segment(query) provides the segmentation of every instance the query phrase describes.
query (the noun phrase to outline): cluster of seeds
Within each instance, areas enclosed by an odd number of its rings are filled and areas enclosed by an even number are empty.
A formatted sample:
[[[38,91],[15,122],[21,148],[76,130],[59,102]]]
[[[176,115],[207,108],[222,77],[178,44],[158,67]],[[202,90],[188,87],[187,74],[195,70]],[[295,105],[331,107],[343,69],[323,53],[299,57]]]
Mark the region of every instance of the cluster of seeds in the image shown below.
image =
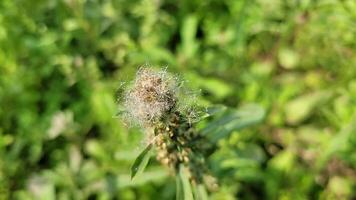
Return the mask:
[[[137,71],[136,79],[132,82],[132,86],[124,93],[124,105],[127,111],[126,113],[130,120],[144,128],[148,138],[151,138],[150,142],[153,142],[157,151],[157,160],[163,165],[168,167],[174,173],[178,173],[180,165],[184,165],[189,169],[190,179],[192,183],[201,183],[206,182],[207,177],[211,177],[208,172],[205,161],[206,156],[211,147],[207,140],[196,131],[190,122],[189,114],[183,112],[178,108],[180,87],[177,78],[166,73],[166,71],[155,71],[152,69],[145,67]]]
[[[180,112],[177,111],[172,113],[162,122],[156,125],[154,132],[155,138],[154,143],[157,150],[157,160],[163,165],[168,167],[173,173],[177,173],[181,164],[184,164],[188,169],[190,176],[190,181],[195,184],[203,183],[211,190],[216,190],[217,185],[215,178],[211,176],[205,162],[205,157],[208,155],[211,148],[210,143],[196,131]]]

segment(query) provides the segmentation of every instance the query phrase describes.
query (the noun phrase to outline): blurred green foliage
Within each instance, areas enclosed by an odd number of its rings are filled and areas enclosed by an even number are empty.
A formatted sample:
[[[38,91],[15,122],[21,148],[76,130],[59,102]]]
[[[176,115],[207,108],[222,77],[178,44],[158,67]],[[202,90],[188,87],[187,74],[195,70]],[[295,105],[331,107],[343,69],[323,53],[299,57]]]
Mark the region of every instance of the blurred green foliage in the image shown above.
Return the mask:
[[[212,155],[210,165],[220,184],[219,190],[211,195],[211,199],[356,199],[356,90],[356,2],[352,0],[145,0],[0,0],[0,199],[175,199],[175,180],[153,160],[147,170],[134,180],[130,181],[130,165],[144,146],[141,141],[144,136],[137,130],[130,130],[119,120],[113,117],[117,112],[116,97],[121,81],[130,80],[139,65],[146,63],[156,66],[169,66],[169,70],[184,76],[191,88],[203,90],[197,103],[202,105],[219,104],[235,107],[252,102],[262,105],[267,111],[266,120],[255,128],[238,132],[219,142],[220,150]]]

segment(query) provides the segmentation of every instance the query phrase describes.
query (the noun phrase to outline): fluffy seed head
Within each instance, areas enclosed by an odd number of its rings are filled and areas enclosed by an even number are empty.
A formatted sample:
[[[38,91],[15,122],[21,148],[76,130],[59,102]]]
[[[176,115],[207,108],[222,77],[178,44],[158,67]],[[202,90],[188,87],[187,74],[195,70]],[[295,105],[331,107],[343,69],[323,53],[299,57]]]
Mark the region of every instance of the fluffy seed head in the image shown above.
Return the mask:
[[[131,87],[124,93],[124,106],[127,112],[128,117],[133,121],[138,124],[143,125],[151,124],[158,120],[171,111],[176,107],[177,99],[177,95],[178,86],[176,78],[168,74],[165,70],[158,71],[145,67],[143,67],[138,70],[135,80],[132,83]]]

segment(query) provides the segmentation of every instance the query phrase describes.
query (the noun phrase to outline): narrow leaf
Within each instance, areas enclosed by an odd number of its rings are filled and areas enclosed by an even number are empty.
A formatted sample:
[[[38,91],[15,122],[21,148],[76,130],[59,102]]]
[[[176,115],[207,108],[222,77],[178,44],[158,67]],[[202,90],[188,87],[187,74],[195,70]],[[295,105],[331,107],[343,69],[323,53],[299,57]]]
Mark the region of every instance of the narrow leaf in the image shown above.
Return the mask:
[[[177,175],[179,176],[176,176],[176,200],[184,200],[184,195],[182,183],[181,176]]]
[[[182,182],[184,198],[184,200],[193,200],[193,195],[191,185],[189,179],[189,175],[188,177],[187,171],[183,165],[180,165],[179,170],[179,175]]]
[[[215,106],[211,106],[207,108],[207,114],[211,115],[210,116],[214,115],[218,113],[220,113],[224,111],[226,111],[227,107],[223,105],[213,105]]]
[[[205,186],[203,184],[199,184],[199,186],[198,184],[195,190],[196,190],[196,200],[208,200],[208,196]]]
[[[207,107],[204,113],[204,115],[200,116],[200,120],[213,116],[219,114],[224,113],[222,112],[226,111],[226,106],[222,105],[215,105]]]
[[[152,183],[161,182],[166,179],[169,175],[166,171],[159,168],[154,167],[153,169],[146,169],[145,172],[139,175],[140,176],[136,175],[134,179],[132,180],[130,174],[122,173],[124,174],[118,174],[115,179],[116,183],[120,183],[115,185],[116,189],[121,189],[131,187],[138,187],[148,183],[148,182]]]
[[[219,118],[212,121],[203,129],[202,128],[201,133],[207,136],[212,142],[216,142],[220,139],[229,135],[235,130],[238,130],[250,126],[259,122],[263,119],[265,114],[264,109],[257,105],[247,105],[237,110],[233,109],[227,109]]]
[[[139,155],[134,162],[134,163],[131,168],[131,179],[133,179],[136,175],[137,173],[142,172],[143,172],[148,163],[150,156],[150,154],[149,153],[152,147],[152,144],[149,144]]]

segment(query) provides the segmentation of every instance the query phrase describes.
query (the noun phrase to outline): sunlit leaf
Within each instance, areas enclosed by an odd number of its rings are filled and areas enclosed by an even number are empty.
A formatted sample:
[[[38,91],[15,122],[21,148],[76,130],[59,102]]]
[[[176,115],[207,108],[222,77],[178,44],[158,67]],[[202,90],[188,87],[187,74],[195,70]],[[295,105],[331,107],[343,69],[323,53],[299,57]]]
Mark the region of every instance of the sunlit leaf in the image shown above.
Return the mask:
[[[133,179],[139,172],[143,172],[143,171],[147,165],[150,157],[150,155],[149,153],[152,147],[152,144],[149,144],[140,154],[136,159],[134,163],[131,168],[131,179]]]
[[[323,102],[330,98],[331,94],[330,92],[326,91],[319,91],[310,94],[306,94],[299,97],[288,102],[286,106],[285,107],[286,119],[288,123],[293,124],[297,124],[301,122],[307,118],[312,114],[314,109]]]
[[[197,17],[195,15],[191,15],[184,18],[182,27],[181,31],[182,43],[182,52],[186,57],[190,57],[194,55],[196,52],[199,46],[197,41],[196,40],[195,36],[197,31],[198,21]]]
[[[298,54],[294,51],[290,49],[286,48],[281,48],[283,49],[280,49],[278,56],[279,61],[282,66],[287,69],[291,69],[296,67],[298,63],[299,59],[299,58]]]

